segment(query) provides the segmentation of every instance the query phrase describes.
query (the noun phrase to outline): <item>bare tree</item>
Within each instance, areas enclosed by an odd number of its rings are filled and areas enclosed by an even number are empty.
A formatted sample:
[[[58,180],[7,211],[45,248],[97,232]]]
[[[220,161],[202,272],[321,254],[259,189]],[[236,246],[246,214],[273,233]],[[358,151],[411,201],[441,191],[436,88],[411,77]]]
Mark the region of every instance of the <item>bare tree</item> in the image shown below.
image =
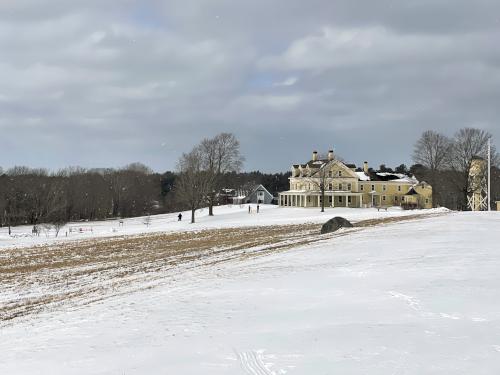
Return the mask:
[[[200,151],[202,156],[204,169],[211,175],[211,185],[207,195],[209,210],[209,215],[213,217],[213,208],[217,193],[221,188],[220,184],[222,176],[227,173],[239,171],[243,163],[244,159],[241,155],[239,142],[233,133],[221,133],[210,139],[204,139],[200,144]]]
[[[424,132],[414,146],[413,159],[415,163],[423,165],[426,169],[426,180],[433,188],[433,205],[437,206],[438,187],[436,182],[438,181],[438,174],[447,164],[449,159],[452,142],[445,136],[432,130],[429,130]]]
[[[451,153],[449,161],[449,166],[455,173],[453,174],[455,182],[462,193],[462,206],[466,207],[467,197],[475,188],[474,181],[480,180],[481,176],[473,180],[469,178],[474,159],[487,159],[487,150],[488,140],[491,136],[490,133],[480,129],[472,128],[462,128],[455,135],[451,149]],[[492,165],[498,165],[499,157],[494,147],[492,145],[491,153],[492,161]],[[483,168],[482,174],[486,173],[486,168]]]
[[[212,186],[212,176],[203,167],[203,161],[202,154],[200,147],[196,146],[191,152],[182,155],[178,162],[178,168],[179,176],[175,182],[175,186],[176,196],[190,208],[191,212],[191,223],[195,223],[195,211],[204,206],[208,192]]]
[[[321,195],[321,212],[324,212],[325,202],[325,193],[328,187],[333,181],[333,176],[330,168],[334,161],[335,160],[329,160],[331,161],[326,161],[321,165],[317,171],[313,172],[311,176],[305,180],[311,184],[319,190]]]
[[[435,171],[442,169],[446,164],[447,158],[449,154],[451,145],[451,141],[445,136],[432,130],[429,130],[424,132],[414,146],[413,159],[415,163],[423,165],[429,169]]]
[[[55,237],[58,237],[60,230],[67,224],[66,220],[60,219],[59,220],[55,220],[52,224],[54,229],[55,229]]]

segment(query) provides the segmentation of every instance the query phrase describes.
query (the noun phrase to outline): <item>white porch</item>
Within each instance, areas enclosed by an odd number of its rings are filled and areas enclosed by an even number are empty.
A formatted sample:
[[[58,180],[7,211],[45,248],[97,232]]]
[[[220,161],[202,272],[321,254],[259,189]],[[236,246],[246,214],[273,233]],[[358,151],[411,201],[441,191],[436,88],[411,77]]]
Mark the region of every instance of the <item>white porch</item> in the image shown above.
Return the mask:
[[[322,196],[321,192],[300,192],[288,191],[279,194],[279,206],[286,207],[321,207],[322,203]],[[363,207],[363,193],[344,191],[325,191],[325,207]],[[371,202],[365,202],[366,204]]]

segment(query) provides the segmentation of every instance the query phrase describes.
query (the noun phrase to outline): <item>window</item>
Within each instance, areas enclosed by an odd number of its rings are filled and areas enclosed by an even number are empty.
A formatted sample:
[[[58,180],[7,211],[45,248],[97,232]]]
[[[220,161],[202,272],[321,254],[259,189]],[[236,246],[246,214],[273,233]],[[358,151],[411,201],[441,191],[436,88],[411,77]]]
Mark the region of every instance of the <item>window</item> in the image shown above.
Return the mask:
[[[348,203],[351,203],[351,196],[348,196]]]
[[[387,187],[386,185],[383,185],[383,191],[386,191]]]
[[[375,185],[371,185],[371,190],[374,191],[375,191]]]
[[[329,200],[330,205],[332,202],[332,198],[330,195]]]
[[[331,171],[328,172],[328,177],[331,177],[329,178],[333,177],[333,172]]]
[[[339,183],[339,190],[342,190],[343,188],[343,184],[341,183]]]
[[[428,204],[429,203],[429,199],[427,198],[426,197],[425,203]]]
[[[401,186],[399,184],[398,186],[398,190],[400,193],[401,189]]]
[[[338,177],[341,177],[342,175],[342,171],[338,171]]]
[[[330,191],[333,190],[333,185],[331,182],[329,185],[329,189]]]
[[[338,202],[341,203],[342,203],[342,196],[339,196],[338,198]]]
[[[364,186],[362,183],[360,186],[360,191],[364,191]]]
[[[382,196],[382,200],[385,201],[386,201],[386,196],[384,196],[386,195]]]
[[[396,195],[394,198],[395,202],[399,201],[398,200],[398,198]]]
[[[347,189],[349,191],[351,191],[352,187],[351,183],[349,183]]]

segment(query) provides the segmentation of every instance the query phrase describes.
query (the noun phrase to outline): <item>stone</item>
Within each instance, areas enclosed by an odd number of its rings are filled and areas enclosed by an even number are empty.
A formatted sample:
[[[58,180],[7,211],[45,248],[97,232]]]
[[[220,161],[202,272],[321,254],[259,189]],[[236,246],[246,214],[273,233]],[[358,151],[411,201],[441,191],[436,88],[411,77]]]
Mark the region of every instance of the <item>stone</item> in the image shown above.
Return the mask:
[[[321,230],[321,234],[329,233],[334,232],[341,228],[349,228],[354,226],[346,219],[342,217],[334,217],[326,222],[322,227]]]

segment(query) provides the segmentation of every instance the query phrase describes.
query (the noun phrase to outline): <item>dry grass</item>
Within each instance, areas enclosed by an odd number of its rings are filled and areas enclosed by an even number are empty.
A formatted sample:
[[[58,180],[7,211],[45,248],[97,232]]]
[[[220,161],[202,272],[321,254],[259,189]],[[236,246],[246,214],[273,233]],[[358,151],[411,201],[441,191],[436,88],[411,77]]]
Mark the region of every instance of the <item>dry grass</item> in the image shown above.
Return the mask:
[[[358,231],[370,226],[424,218],[428,215],[413,215],[404,217],[367,220],[358,222],[353,229],[336,234],[319,235],[320,225],[310,224],[236,228],[190,232],[142,235],[64,243],[51,246],[40,246],[8,250],[0,253],[0,327],[17,318],[60,307],[63,303],[73,307],[116,295],[154,286],[170,275],[201,266],[211,266],[226,261],[264,255]]]

